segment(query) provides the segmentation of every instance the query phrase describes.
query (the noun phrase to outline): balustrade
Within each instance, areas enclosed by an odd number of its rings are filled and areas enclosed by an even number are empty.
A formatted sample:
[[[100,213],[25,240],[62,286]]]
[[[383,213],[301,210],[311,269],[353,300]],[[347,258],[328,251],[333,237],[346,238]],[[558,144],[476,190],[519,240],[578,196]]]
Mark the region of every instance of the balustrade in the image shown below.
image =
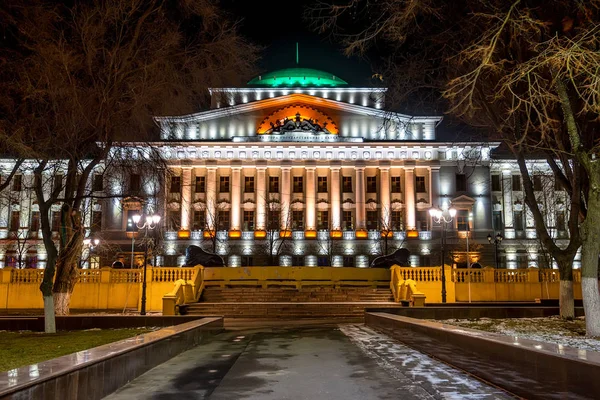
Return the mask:
[[[153,268],[152,273],[152,282],[174,282],[181,279],[186,281],[191,280],[195,270],[194,268]]]
[[[142,271],[138,269],[111,269],[110,274],[109,283],[134,283],[141,282]]]
[[[528,274],[529,274],[528,270],[508,270],[497,269],[495,272],[495,281],[499,283],[513,283],[511,282],[519,283],[523,283],[528,282]]]

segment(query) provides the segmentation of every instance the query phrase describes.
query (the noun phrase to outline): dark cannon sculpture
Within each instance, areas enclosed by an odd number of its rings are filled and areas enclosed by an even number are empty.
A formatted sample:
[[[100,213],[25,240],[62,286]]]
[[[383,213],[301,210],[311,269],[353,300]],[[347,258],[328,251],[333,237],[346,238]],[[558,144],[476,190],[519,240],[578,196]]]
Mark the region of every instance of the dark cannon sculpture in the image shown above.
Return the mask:
[[[398,265],[402,267],[409,267],[409,261],[410,251],[404,248],[397,250],[391,254],[378,257],[374,259],[371,263],[370,268],[389,268],[394,265]]]
[[[186,249],[185,267],[192,267],[197,265],[201,265],[205,267],[225,267],[224,260],[219,255],[206,252],[198,246],[194,245],[189,245]]]

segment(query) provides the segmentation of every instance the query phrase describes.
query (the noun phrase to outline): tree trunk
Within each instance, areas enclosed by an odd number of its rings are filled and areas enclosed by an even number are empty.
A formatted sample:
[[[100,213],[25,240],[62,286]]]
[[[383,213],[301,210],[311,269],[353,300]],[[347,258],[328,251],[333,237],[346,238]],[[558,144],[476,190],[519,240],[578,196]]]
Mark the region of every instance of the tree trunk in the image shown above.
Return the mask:
[[[48,296],[43,295],[44,309],[44,329],[45,333],[56,333],[55,315],[54,304],[54,300],[52,295]]]
[[[574,307],[573,280],[573,262],[575,253],[566,255],[564,251],[553,256],[558,265],[560,274],[559,299],[559,303],[560,317],[564,319],[571,320],[575,318]]]
[[[559,302],[560,317],[563,319],[571,320],[575,318],[574,308],[574,304],[573,283],[572,279],[570,280],[563,280],[561,275],[560,285]]]
[[[600,296],[598,284],[598,270],[600,243],[600,183],[598,178],[592,178],[590,175],[590,186],[587,216],[582,228],[584,240],[582,247],[582,288],[583,302],[586,319],[586,335],[592,337],[600,337]]]

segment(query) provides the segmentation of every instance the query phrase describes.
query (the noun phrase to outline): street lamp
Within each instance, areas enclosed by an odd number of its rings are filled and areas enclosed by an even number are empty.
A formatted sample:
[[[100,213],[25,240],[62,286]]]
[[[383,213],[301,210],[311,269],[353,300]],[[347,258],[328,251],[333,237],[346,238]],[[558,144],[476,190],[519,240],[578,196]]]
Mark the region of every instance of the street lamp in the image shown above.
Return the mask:
[[[148,231],[155,229],[160,221],[161,217],[156,214],[146,216],[145,222],[141,225],[139,224],[142,218],[142,216],[138,214],[131,216],[134,223],[139,230],[144,230],[144,240],[145,244],[144,259],[143,272],[142,289],[141,308],[140,315],[146,315],[146,276],[147,264],[148,242],[147,238],[148,236]]]
[[[497,270],[499,266],[498,257],[498,247],[501,242],[502,242],[503,238],[503,236],[499,233],[498,232],[494,239],[489,233],[487,237],[489,243],[491,244],[493,242],[495,245],[495,267]]]
[[[445,273],[445,269],[444,265],[445,257],[444,251],[446,236],[446,225],[451,222],[452,222],[457,213],[456,209],[452,208],[446,210],[442,210],[436,207],[429,209],[429,213],[433,220],[441,226],[441,277],[442,287],[441,291],[442,303],[446,303],[446,292]]]

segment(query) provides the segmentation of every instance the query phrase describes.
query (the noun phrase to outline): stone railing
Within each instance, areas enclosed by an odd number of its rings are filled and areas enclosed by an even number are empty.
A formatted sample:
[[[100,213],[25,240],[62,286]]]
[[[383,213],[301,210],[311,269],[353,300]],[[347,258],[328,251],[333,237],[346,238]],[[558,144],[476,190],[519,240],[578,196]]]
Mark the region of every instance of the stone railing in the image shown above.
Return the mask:
[[[186,268],[182,267],[180,268],[153,268],[152,281],[157,282],[175,282],[179,280],[183,280],[186,281],[192,279],[196,268]]]
[[[390,268],[391,271],[390,288],[393,294],[394,300],[396,302],[405,302],[410,306],[416,306],[420,307],[424,306],[426,297],[425,294],[417,290],[416,283],[413,279],[403,279],[401,273],[403,269],[396,265]]]
[[[398,273],[402,280],[412,280],[416,282],[434,282],[441,281],[441,269],[438,267],[425,267],[405,268],[399,268]],[[447,275],[446,277],[447,281],[449,278]]]

